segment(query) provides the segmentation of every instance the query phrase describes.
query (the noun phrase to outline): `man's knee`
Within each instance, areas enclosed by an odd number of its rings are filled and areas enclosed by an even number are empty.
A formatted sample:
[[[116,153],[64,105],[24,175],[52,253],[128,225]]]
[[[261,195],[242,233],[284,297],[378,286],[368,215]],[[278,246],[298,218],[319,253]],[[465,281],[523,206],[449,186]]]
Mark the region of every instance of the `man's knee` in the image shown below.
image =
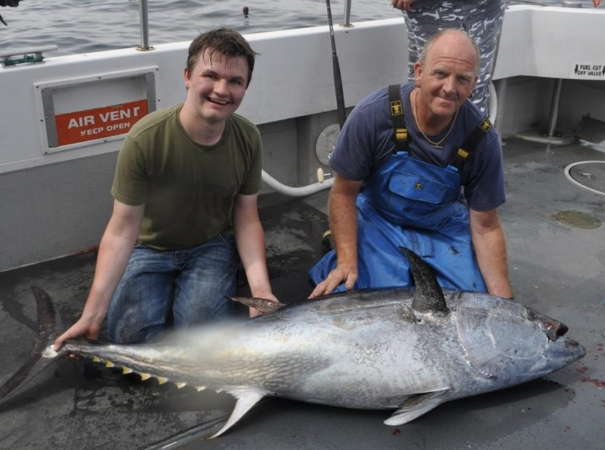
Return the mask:
[[[182,298],[175,297],[174,310],[174,325],[178,328],[194,326],[217,320],[225,319],[234,315],[234,302],[227,298],[235,294],[235,285],[233,289],[207,292],[202,296]]]
[[[148,341],[160,333],[166,324],[170,311],[172,299],[172,281],[168,278],[147,280],[143,284],[139,277],[131,278],[125,277],[120,282],[113,296],[109,307],[107,319],[109,340],[114,343],[129,344]]]
[[[156,324],[150,324],[146,319],[141,309],[140,311],[131,311],[127,314],[117,317],[108,317],[108,337],[110,342],[116,344],[132,344],[148,342],[157,336],[164,329],[165,319],[158,320]]]

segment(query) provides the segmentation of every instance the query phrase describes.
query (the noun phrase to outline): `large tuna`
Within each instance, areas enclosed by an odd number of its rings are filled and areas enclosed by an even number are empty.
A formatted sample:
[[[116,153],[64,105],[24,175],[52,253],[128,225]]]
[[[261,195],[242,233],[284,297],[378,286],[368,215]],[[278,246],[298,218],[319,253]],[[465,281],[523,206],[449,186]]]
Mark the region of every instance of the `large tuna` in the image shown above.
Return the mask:
[[[231,417],[215,437],[226,431],[264,396],[276,396],[309,402],[349,408],[397,410],[384,423],[401,426],[445,402],[508,387],[547,375],[583,357],[586,351],[577,343],[564,337],[566,326],[516,302],[480,293],[442,291],[428,266],[409,250],[403,250],[411,264],[416,287],[352,292],[286,305],[255,299],[236,299],[264,310],[267,314],[246,322],[203,327],[173,334],[170,338],[158,343],[141,345],[106,345],[85,341],[68,341],[58,354],[49,346],[59,331],[57,316],[49,296],[41,289],[33,288],[38,304],[40,336],[27,363],[0,388],[0,399],[11,393],[27,378],[33,364],[41,357],[51,359],[70,352],[124,368],[125,373],[138,372],[143,378],[156,377],[159,381],[229,392],[238,399]]]

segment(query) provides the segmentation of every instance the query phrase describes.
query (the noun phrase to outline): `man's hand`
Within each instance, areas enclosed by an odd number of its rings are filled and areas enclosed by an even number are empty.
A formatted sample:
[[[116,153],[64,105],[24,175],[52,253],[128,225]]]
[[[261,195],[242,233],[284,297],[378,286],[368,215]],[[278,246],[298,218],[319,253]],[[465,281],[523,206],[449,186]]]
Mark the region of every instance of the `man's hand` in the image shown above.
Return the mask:
[[[309,298],[314,298],[332,293],[335,288],[344,282],[347,290],[351,290],[354,286],[358,278],[358,273],[357,268],[345,265],[339,265],[332,271],[331,271],[327,278],[316,286]]]
[[[253,318],[262,314],[262,313],[255,308],[250,307],[249,310],[249,314],[250,318]],[[268,294],[270,295],[264,295],[261,297],[257,297],[262,299],[274,301],[279,303],[279,300],[272,294]]]
[[[349,180],[336,173],[335,180],[330,193],[329,206],[330,227],[336,247],[337,262],[336,266],[323,281],[316,286],[309,298],[313,298],[332,293],[335,288],[344,282],[347,290],[352,289],[358,279],[357,252],[357,220],[356,199],[362,185],[362,180]]]
[[[101,324],[91,320],[85,319],[82,317],[71,327],[55,340],[54,345],[54,350],[57,351],[61,348],[66,340],[82,337],[93,339],[97,338],[100,332]],[[75,359],[80,359],[75,355],[70,354],[70,358]]]
[[[401,10],[410,11],[411,9],[411,4],[418,0],[391,0],[391,3],[393,7]]]
[[[514,295],[510,283],[508,273],[508,267],[505,236],[499,220],[496,209],[485,211],[477,211],[470,208],[469,211],[471,234],[473,246],[477,257],[478,264],[489,294],[506,298],[512,298]]]

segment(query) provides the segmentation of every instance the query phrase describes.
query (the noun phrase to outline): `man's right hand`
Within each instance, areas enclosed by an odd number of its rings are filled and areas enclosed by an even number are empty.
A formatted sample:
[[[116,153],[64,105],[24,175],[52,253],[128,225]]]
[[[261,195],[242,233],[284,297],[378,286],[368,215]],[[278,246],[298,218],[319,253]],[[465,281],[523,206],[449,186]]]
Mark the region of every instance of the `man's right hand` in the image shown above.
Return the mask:
[[[352,290],[358,278],[358,274],[357,267],[343,265],[339,265],[332,271],[330,273],[327,278],[316,286],[309,298],[314,298],[332,293],[335,288],[344,282],[345,284],[346,290]]]
[[[145,205],[132,206],[114,199],[114,209],[100,244],[95,273],[92,286],[81,316],[78,321],[55,341],[55,351],[58,351],[66,340],[82,337],[93,339],[97,338],[108,310],[111,299],[127,265],[135,243],[144,212]]]
[[[54,345],[54,350],[57,351],[61,348],[66,340],[82,337],[93,339],[97,338],[100,332],[101,324],[89,320],[82,317],[71,327],[55,340]]]

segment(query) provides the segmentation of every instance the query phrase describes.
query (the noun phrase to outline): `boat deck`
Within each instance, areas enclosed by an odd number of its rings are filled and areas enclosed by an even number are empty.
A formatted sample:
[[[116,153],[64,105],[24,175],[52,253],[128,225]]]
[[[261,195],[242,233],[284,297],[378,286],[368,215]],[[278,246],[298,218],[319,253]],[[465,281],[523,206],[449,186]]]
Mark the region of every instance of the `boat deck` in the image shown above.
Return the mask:
[[[563,224],[554,217],[561,211],[574,210],[605,220],[605,196],[575,185],[566,178],[564,168],[577,161],[605,161],[605,148],[578,143],[562,146],[531,143],[510,137],[504,147],[508,201],[499,211],[507,236],[511,279],[517,298],[529,306],[570,326],[568,335],[586,348],[587,357],[549,376],[514,388],[447,403],[406,425],[391,428],[382,423],[391,412],[347,410],[278,399],[259,404],[222,437],[208,441],[203,437],[218,429],[231,412],[234,402],[229,395],[185,388],[180,389],[169,383],[159,386],[155,380],[141,382],[137,376],[127,376],[88,361],[62,360],[52,365],[0,406],[0,447],[12,450],[50,448],[75,449],[89,448],[104,449],[282,448],[297,449],[470,449],[569,448],[602,449],[605,441],[605,225],[590,230]],[[55,299],[67,326],[78,318],[92,280],[96,253],[86,253],[0,273],[0,385],[25,361],[36,336],[36,309],[30,285],[42,287]],[[321,253],[321,233],[327,228],[326,207],[327,191],[302,199],[288,200],[272,195],[262,199],[261,215],[266,231],[269,268],[275,294],[284,302],[304,299],[311,291],[306,272]],[[605,173],[596,165],[592,174],[580,174],[594,189],[605,191]]]

